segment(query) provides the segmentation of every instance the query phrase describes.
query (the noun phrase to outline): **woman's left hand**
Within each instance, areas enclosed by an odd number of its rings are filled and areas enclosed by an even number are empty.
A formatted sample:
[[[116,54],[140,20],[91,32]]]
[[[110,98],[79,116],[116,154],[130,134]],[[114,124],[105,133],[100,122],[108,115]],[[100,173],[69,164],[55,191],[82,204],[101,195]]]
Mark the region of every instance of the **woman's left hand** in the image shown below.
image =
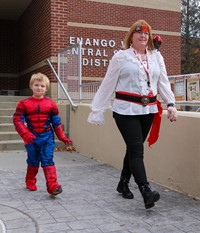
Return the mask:
[[[168,107],[167,111],[168,109],[168,115],[167,116],[168,118],[171,122],[176,121],[177,117],[177,111],[176,107],[170,107],[172,106]]]

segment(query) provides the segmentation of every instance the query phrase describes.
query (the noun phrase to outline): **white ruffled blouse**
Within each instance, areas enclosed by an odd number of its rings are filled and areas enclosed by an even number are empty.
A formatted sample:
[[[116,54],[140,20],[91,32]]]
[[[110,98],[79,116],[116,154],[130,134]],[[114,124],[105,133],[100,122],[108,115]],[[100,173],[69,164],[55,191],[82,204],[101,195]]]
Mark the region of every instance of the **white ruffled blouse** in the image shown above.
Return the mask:
[[[147,50],[147,60],[148,62],[142,64],[134,52],[133,47],[125,50],[121,50],[114,54],[110,62],[105,76],[90,106],[92,111],[88,117],[88,122],[94,124],[104,124],[104,113],[110,106],[112,97],[114,92],[119,91],[127,92],[147,96],[151,91],[155,96],[159,92],[161,97],[166,104],[171,103],[175,103],[175,99],[168,78],[165,65],[164,60],[160,52],[156,51],[151,52]],[[113,111],[122,115],[138,115],[145,114],[154,113],[158,112],[157,105],[158,104],[143,106],[139,104],[117,99],[112,102],[112,111]],[[149,68],[148,70],[150,82],[150,88],[147,83],[148,79],[145,69],[147,69],[147,63]]]

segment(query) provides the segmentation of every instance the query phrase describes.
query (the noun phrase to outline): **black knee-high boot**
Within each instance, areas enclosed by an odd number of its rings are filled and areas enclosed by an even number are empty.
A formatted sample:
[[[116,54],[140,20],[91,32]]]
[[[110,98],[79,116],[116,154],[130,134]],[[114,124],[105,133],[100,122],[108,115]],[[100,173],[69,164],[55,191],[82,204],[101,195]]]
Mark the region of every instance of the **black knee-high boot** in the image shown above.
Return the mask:
[[[122,177],[121,177],[117,187],[117,191],[122,194],[123,197],[127,199],[133,199],[134,197],[133,193],[131,192],[129,188],[129,184],[130,178],[129,179]]]
[[[155,204],[154,203],[158,201],[160,198],[160,194],[158,192],[154,191],[152,191],[150,186],[149,183],[147,183],[143,185],[139,185],[139,189],[142,195],[144,200],[145,208],[148,209],[154,207]]]

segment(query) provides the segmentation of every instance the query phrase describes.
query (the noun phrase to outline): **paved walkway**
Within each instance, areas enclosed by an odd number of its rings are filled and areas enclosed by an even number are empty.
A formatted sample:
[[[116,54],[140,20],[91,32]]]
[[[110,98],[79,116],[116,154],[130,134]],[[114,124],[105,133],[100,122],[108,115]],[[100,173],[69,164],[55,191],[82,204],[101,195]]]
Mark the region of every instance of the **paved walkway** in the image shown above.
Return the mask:
[[[63,193],[55,198],[50,198],[46,191],[44,175],[41,168],[38,177],[38,191],[34,192],[25,190],[24,178],[26,170],[26,154],[23,150],[16,152],[0,152],[0,233],[95,233],[196,233],[200,233],[200,202],[179,193],[173,191],[167,190],[163,187],[154,184],[150,185],[161,193],[161,199],[154,208],[147,210],[144,207],[142,198],[132,178],[131,189],[134,193],[135,198],[132,200],[123,199],[115,190],[120,176],[120,171],[107,165],[80,155],[76,153],[58,152],[55,153],[55,161],[57,166],[58,180],[63,185]]]

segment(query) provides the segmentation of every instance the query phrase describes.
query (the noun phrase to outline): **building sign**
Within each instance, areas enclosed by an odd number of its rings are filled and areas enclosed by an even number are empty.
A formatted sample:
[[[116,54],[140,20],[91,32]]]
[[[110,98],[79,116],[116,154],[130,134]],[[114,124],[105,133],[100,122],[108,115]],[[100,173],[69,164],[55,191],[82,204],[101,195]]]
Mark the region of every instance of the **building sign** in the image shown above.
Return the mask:
[[[108,49],[111,49],[113,53],[113,54],[117,52],[116,45],[117,44],[115,40],[109,40],[96,38],[90,39],[92,38],[83,38],[70,36],[69,41],[70,45],[73,45],[77,43],[81,43],[82,45],[82,65],[85,66],[95,66],[97,67],[102,66],[104,67],[108,65],[110,58],[108,55]],[[72,50],[72,53],[76,54],[74,53],[78,52],[76,50]]]

